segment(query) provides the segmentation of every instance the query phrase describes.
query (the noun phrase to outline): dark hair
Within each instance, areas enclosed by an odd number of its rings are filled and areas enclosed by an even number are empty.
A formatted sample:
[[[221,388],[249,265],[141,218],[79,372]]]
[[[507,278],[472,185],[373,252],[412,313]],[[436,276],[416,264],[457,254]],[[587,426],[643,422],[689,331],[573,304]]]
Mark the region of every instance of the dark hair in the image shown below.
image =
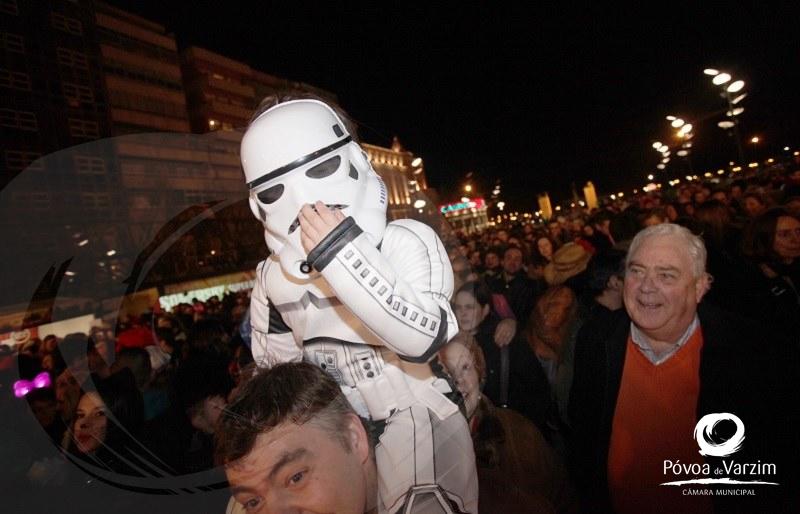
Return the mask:
[[[143,348],[124,348],[117,354],[116,359],[112,367],[112,371],[116,371],[125,368],[129,368],[135,379],[136,385],[139,390],[142,390],[150,378],[152,371],[152,367],[148,351]]]
[[[470,281],[472,282],[467,282],[460,286],[454,295],[453,298],[460,293],[465,292],[473,296],[481,307],[491,303],[491,293],[488,287],[481,281]]]
[[[609,249],[604,251],[599,252],[592,257],[587,267],[588,287],[588,292],[595,296],[601,294],[605,289],[612,276],[622,277],[624,276],[626,252],[614,249]]]
[[[94,342],[91,337],[84,333],[72,333],[65,336],[62,341],[58,344],[56,351],[64,362],[69,365],[74,358],[81,357],[86,357],[88,353],[95,350]]]
[[[724,203],[718,200],[708,200],[696,208],[695,217],[699,223],[704,239],[718,245],[722,245],[726,230],[731,221],[730,211]]]
[[[187,413],[196,408],[203,400],[216,396],[226,398],[233,386],[232,380],[227,369],[227,361],[218,358],[207,356],[196,356],[190,358],[179,367],[173,381],[176,403]]]
[[[121,450],[131,439],[135,439],[140,436],[144,421],[144,409],[142,396],[136,387],[135,379],[129,368],[123,368],[105,379],[101,379],[95,374],[82,386],[81,398],[90,393],[97,393],[109,412],[106,430],[106,434],[98,453],[105,455],[100,457],[101,462],[112,458],[113,454]],[[73,441],[70,446],[72,453],[78,453]],[[72,428],[77,421],[73,413],[72,422]]]
[[[341,442],[346,449],[350,449],[346,434],[347,415],[354,413],[338,384],[326,373],[317,367],[307,363],[283,363],[268,369],[258,371],[245,384],[237,397],[220,416],[215,436],[215,460],[218,465],[225,465],[246,456],[252,449],[258,436],[284,423],[302,425],[312,421]]]
[[[745,229],[742,240],[742,253],[757,263],[764,263],[776,261],[780,259],[774,249],[775,233],[779,217],[789,217],[799,221],[799,219],[784,208],[779,207],[770,209],[752,220]]]

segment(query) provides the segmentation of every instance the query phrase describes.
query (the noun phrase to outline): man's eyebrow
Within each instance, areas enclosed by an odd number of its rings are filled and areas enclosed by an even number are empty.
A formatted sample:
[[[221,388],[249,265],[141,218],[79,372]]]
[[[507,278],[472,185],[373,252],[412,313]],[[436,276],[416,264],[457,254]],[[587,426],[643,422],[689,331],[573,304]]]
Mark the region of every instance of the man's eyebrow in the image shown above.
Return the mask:
[[[300,448],[290,452],[284,452],[272,468],[268,475],[268,479],[272,480],[284,466],[301,458],[310,453],[306,448]]]
[[[266,478],[267,481],[272,480],[278,473],[282,467],[301,458],[310,453],[306,448],[300,448],[290,452],[284,452],[270,470]],[[239,492],[252,492],[255,490],[250,487],[243,485],[231,486],[230,489],[231,494],[233,495]]]

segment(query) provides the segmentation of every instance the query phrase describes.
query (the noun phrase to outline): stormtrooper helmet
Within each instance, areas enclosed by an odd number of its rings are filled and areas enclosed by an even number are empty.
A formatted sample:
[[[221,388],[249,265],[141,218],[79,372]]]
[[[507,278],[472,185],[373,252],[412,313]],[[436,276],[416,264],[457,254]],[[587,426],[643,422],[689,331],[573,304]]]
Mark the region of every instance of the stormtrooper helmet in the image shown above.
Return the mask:
[[[369,163],[366,155],[349,133],[346,126],[334,110],[323,102],[309,99],[301,99],[277,104],[258,116],[246,130],[241,145],[241,160],[249,192],[249,204],[253,213],[264,225],[266,242],[273,254],[277,256],[284,271],[291,276],[300,279],[308,278],[310,270],[306,262],[307,255],[301,243],[298,215],[302,206],[320,201],[332,209],[338,209],[346,216],[352,216],[361,229],[377,243],[382,239],[386,224],[387,195],[385,185]]]

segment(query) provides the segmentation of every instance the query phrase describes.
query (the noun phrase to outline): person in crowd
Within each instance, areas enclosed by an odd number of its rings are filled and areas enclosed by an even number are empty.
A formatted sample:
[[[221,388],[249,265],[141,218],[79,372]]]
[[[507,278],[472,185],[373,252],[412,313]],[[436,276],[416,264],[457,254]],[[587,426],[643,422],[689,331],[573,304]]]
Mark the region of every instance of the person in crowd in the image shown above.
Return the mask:
[[[474,462],[459,455],[433,455],[425,441],[447,434],[458,448],[458,440],[469,442],[468,428],[456,405],[445,396],[450,386],[435,374],[429,362],[458,329],[449,303],[454,283],[453,271],[437,234],[429,226],[410,218],[387,222],[385,187],[357,142],[353,124],[341,110],[305,93],[271,96],[257,110],[242,139],[241,154],[253,215],[261,221],[272,254],[258,265],[251,303],[252,351],[257,365],[266,367],[278,362],[305,360],[323,368],[341,384],[359,414],[386,423],[382,445],[376,453],[378,469],[384,469],[391,512],[396,512],[416,486],[438,486],[465,511],[473,513],[477,505]],[[459,470],[428,479],[427,470],[444,471],[433,459],[449,458]],[[410,453],[417,458],[397,463]],[[421,421],[433,417],[439,422]]]
[[[464,407],[469,420],[477,464],[480,485],[479,512],[528,513],[566,513],[577,512],[577,503],[567,477],[566,469],[535,424],[512,408],[496,407],[488,397],[480,391],[487,378],[487,367],[480,347],[459,334],[440,351],[440,358],[453,377],[464,399]]]
[[[764,213],[769,208],[770,203],[764,195],[757,191],[749,191],[742,196],[742,203],[743,209],[748,218],[753,219]]]
[[[503,270],[501,274],[488,282],[489,287],[492,293],[501,294],[505,297],[517,321],[519,331],[523,328],[533,307],[535,299],[539,291],[536,283],[528,277],[523,268],[523,251],[517,247],[509,247],[504,251],[502,266]]]
[[[556,246],[552,239],[545,235],[543,235],[536,239],[536,245],[534,249],[534,255],[539,257],[544,260],[548,262],[552,261]]]
[[[800,336],[800,272],[800,219],[782,208],[774,208],[754,219],[745,230],[742,240],[742,251],[758,268],[761,273],[761,280],[755,287],[758,302],[754,303],[763,305],[762,315],[756,318],[774,323],[791,334],[796,342]]]
[[[176,393],[176,404],[186,416],[192,428],[187,437],[182,437],[181,442],[186,446],[180,451],[171,451],[158,441],[153,441],[152,446],[167,455],[172,464],[181,467],[184,472],[197,472],[213,468],[213,435],[221,415],[226,408],[228,395],[233,387],[233,383],[227,369],[227,361],[219,359],[217,355],[196,355],[188,361],[182,364],[175,375],[174,386]],[[179,464],[174,457],[176,453],[180,460]]]
[[[588,237],[589,241],[597,251],[601,251],[613,248],[615,241],[611,234],[610,228],[611,224],[611,214],[607,211],[599,211],[589,219],[593,229],[593,234]]]
[[[706,250],[702,240],[685,228],[674,224],[662,224],[642,230],[632,241],[627,257],[623,296],[625,308],[618,311],[612,331],[578,341],[570,411],[574,431],[571,450],[573,475],[582,491],[586,509],[596,512],[637,513],[660,509],[683,512],[712,512],[712,498],[684,497],[679,488],[663,487],[665,460],[687,464],[721,463],[713,458],[702,458],[692,437],[697,420],[710,413],[734,413],[746,425],[749,444],[735,455],[737,462],[775,461],[795,455],[796,448],[781,447],[795,441],[785,426],[797,422],[796,402],[792,400],[786,369],[797,365],[796,354],[777,352],[783,345],[764,346],[763,339],[777,336],[701,302],[711,283],[705,270]],[[768,490],[758,501],[767,503]],[[787,475],[768,480],[781,482]]]
[[[502,272],[501,259],[502,251],[497,247],[492,247],[487,249],[484,256],[484,269],[482,275],[481,274],[482,279],[488,281],[498,276]]]
[[[227,511],[232,514],[251,512],[345,512],[351,513],[384,512],[386,508],[375,458],[375,430],[355,413],[338,384],[321,369],[308,363],[283,363],[256,372],[245,384],[237,398],[222,414],[215,438],[215,461],[224,468],[233,495]],[[432,488],[411,496],[403,512],[425,512],[435,494]]]
[[[486,358],[486,372],[484,394],[498,405],[512,408],[532,421],[543,431],[547,430],[547,418],[551,411],[550,393],[546,378],[529,348],[516,332],[516,321],[512,319],[500,319],[492,304],[492,296],[489,290],[483,283],[472,282],[463,285],[456,293],[453,300],[453,307],[459,326],[459,335],[462,339],[479,345]]]
[[[137,442],[141,436],[144,421],[142,398],[135,385],[135,379],[129,369],[125,369],[104,379],[96,377],[85,384],[76,408],[70,428],[71,440],[67,450],[74,455],[101,468],[117,473],[133,475],[139,474],[136,464],[145,455],[136,453]]]

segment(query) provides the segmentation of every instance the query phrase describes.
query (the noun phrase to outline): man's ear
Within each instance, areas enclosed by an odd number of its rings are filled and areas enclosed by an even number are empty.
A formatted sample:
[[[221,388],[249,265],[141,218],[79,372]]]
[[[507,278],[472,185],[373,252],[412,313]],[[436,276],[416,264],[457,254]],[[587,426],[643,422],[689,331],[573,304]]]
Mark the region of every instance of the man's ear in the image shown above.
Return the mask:
[[[709,273],[703,273],[696,281],[695,287],[696,291],[696,302],[699,304],[702,299],[709,289],[710,289],[713,278]]]
[[[362,422],[356,414],[351,413],[346,416],[348,416],[346,428],[347,432],[348,441],[351,451],[355,453],[361,463],[364,463],[371,458],[371,451],[369,437]]]

